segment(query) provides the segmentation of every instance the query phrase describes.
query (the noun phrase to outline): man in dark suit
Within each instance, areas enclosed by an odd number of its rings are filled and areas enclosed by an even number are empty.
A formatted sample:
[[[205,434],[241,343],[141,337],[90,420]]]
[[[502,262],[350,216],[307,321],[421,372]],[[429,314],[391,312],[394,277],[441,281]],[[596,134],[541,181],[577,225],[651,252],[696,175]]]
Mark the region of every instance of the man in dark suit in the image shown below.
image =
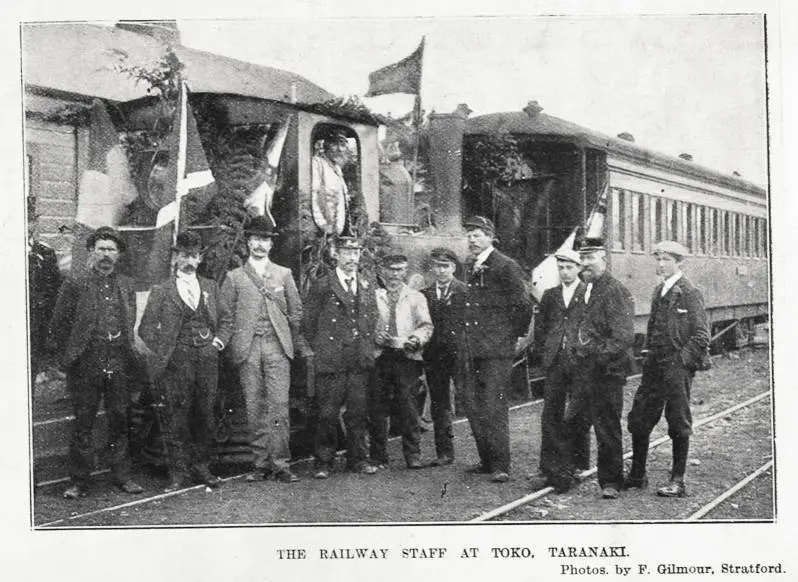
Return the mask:
[[[423,353],[425,371],[430,395],[435,444],[437,458],[431,464],[440,466],[452,464],[455,456],[453,441],[450,386],[453,382],[456,390],[461,390],[463,382],[460,355],[463,350],[464,335],[464,311],[467,286],[454,277],[458,262],[455,254],[451,249],[438,247],[430,252],[431,270],[436,282],[422,291],[427,300],[434,329],[433,334]]]
[[[365,436],[367,420],[367,390],[369,378],[375,366],[375,323],[377,319],[375,283],[358,272],[362,246],[354,237],[339,237],[336,242],[338,262],[335,270],[313,282],[306,298],[305,336],[309,341],[315,354],[316,385],[315,396],[318,409],[318,420],[314,445],[314,479],[326,479],[330,476],[338,444],[339,415],[342,404],[347,408],[343,418],[346,429],[347,469],[353,472],[370,475],[376,473],[376,468],[367,461]]]
[[[207,464],[213,429],[213,416],[218,380],[218,353],[225,347],[220,337],[230,337],[232,321],[226,305],[219,300],[219,289],[214,281],[196,276],[201,257],[202,242],[198,234],[188,231],[178,235],[173,251],[175,276],[151,290],[138,332],[145,344],[152,351],[151,376],[165,411],[161,416],[164,442],[171,481],[166,491],[178,490],[188,482],[189,472],[198,481],[212,487],[219,487],[220,479],[211,473]]]
[[[583,438],[593,424],[597,443],[597,475],[603,498],[616,499],[623,482],[623,461],[621,415],[623,406],[623,387],[633,366],[634,320],[634,304],[630,292],[607,271],[606,252],[602,240],[585,238],[579,250],[582,267],[582,277],[586,285],[584,297],[585,306],[577,332],[577,340],[574,353],[580,372],[580,378],[572,400],[573,414],[569,416],[565,429],[574,439]]]
[[[290,269],[276,264],[269,257],[276,232],[270,218],[260,216],[253,218],[245,230],[249,257],[244,265],[229,272],[222,286],[221,299],[233,317],[232,333],[219,336],[222,342],[228,345],[232,363],[237,366],[245,398],[254,469],[245,479],[249,482],[261,481],[270,477],[284,483],[294,483],[300,479],[290,470],[290,435],[289,412],[290,364],[296,353],[309,356],[309,351],[299,329],[303,315],[303,306]]]
[[[546,375],[543,410],[541,416],[540,474],[532,480],[531,486],[536,490],[551,485],[559,492],[567,491],[574,484],[576,471],[589,465],[589,434],[572,435],[566,432],[565,427],[569,423],[573,408],[566,409],[566,405],[573,392],[579,373],[572,353],[577,342],[577,330],[585,304],[584,299],[585,286],[578,277],[581,267],[579,252],[568,249],[558,251],[555,255],[561,284],[544,292],[534,326],[534,355],[541,363]]]
[[[37,240],[37,227],[36,218],[32,217],[28,223],[28,289],[30,336],[30,361],[31,383],[32,389],[35,384],[36,377],[41,369],[45,357],[49,323],[52,315],[61,280],[56,253],[51,247]],[[34,211],[29,207],[29,212]]]
[[[61,362],[66,371],[68,390],[71,394],[75,418],[75,429],[70,451],[70,472],[72,483],[63,496],[72,500],[87,494],[94,462],[93,430],[100,399],[104,400],[108,421],[108,445],[113,481],[126,493],[141,493],[143,489],[130,478],[131,463],[128,448],[128,412],[130,393],[130,376],[137,357],[134,346],[134,326],[136,319],[135,290],[131,279],[116,272],[115,266],[126,244],[111,227],[100,227],[88,237],[89,268],[86,274],[76,279],[66,279],[60,289],[50,327],[51,340],[60,352]]]
[[[492,482],[503,483],[508,481],[510,469],[509,418],[507,391],[509,387],[513,360],[519,338],[526,334],[530,319],[531,307],[520,266],[513,260],[493,247],[495,227],[489,219],[477,215],[464,224],[467,234],[468,248],[471,256],[466,268],[465,329],[467,348],[464,399],[464,405],[475,439],[480,461],[471,471],[491,474]]]
[[[670,482],[656,491],[660,497],[682,497],[686,495],[684,480],[692,423],[690,404],[691,383],[696,369],[705,369],[710,335],[709,323],[702,294],[682,273],[682,264],[689,251],[678,242],[664,240],[656,245],[653,252],[657,263],[657,274],[664,279],[654,290],[647,329],[642,380],[634,399],[628,418],[628,427],[633,439],[633,460],[631,470],[624,484],[626,488],[643,488],[647,487],[646,464],[650,433],[658,422],[664,410],[672,443],[672,466]]]

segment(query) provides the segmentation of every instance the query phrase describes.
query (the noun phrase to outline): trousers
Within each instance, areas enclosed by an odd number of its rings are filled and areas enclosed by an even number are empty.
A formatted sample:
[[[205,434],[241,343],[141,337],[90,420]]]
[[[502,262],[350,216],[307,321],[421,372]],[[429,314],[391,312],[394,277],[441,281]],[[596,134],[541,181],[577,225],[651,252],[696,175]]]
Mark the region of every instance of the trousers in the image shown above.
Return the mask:
[[[512,371],[512,358],[483,358],[473,357],[472,362],[472,369],[465,375],[463,401],[465,410],[475,441],[481,464],[489,472],[500,471],[510,473],[509,414],[507,395]]]
[[[456,389],[460,389],[463,383],[462,374],[459,363],[455,355],[444,357],[427,362],[424,364],[429,391],[431,413],[433,424],[435,448],[437,457],[445,457],[454,458],[455,455],[453,437],[450,386],[453,381]]]
[[[346,434],[347,462],[348,468],[355,470],[366,461],[365,437],[367,420],[367,388],[370,371],[363,369],[351,369],[332,373],[319,373],[316,378],[316,401],[318,409],[318,420],[314,446],[315,466],[319,467],[332,468],[338,443],[338,432],[341,407],[346,406],[343,418]]]
[[[690,399],[691,385],[694,372],[687,370],[682,364],[677,352],[666,358],[658,358],[650,355],[643,368],[641,383],[635,395],[632,406],[627,418],[629,433],[634,434],[649,435],[659,421],[664,410],[668,428],[670,438],[689,437],[692,433],[692,417],[690,407]]]

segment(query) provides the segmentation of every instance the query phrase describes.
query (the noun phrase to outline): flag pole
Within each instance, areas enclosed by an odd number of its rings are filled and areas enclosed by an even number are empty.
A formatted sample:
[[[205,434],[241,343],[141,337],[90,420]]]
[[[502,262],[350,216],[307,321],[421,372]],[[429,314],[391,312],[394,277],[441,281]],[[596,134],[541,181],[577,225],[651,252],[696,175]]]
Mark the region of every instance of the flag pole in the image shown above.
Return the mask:
[[[411,175],[413,193],[415,196],[415,190],[417,171],[420,136],[421,112],[421,89],[423,77],[423,64],[425,48],[425,36],[423,36],[421,43],[422,48],[421,53],[421,57],[419,63],[419,77],[417,90],[414,102],[414,112],[415,138],[413,159],[412,176]]]
[[[177,209],[174,222],[173,237],[173,244],[176,244],[180,226],[181,210],[183,197],[180,191],[186,172],[187,125],[187,88],[185,83],[181,77],[178,105],[178,112],[179,120],[177,173],[176,194]]]

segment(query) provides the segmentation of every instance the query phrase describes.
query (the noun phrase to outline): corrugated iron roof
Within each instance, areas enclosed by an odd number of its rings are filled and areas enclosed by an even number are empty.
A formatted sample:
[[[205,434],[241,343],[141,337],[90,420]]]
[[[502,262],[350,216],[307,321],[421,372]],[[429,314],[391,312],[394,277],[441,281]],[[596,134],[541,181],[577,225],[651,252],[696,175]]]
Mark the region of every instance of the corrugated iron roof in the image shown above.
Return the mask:
[[[518,135],[537,135],[557,137],[588,147],[592,147],[654,165],[660,166],[689,175],[713,180],[734,188],[743,190],[762,196],[766,193],[761,186],[734,176],[727,175],[712,169],[643,147],[629,141],[607,135],[545,113],[530,115],[524,111],[510,111],[477,116],[466,121],[464,133],[474,135],[496,133],[508,133]]]
[[[22,25],[23,78],[26,86],[100,98],[115,101],[129,101],[146,95],[146,85],[135,80],[115,68],[126,55],[126,64],[150,68],[164,55],[165,45],[151,37],[110,26],[82,23],[44,23]],[[302,103],[317,103],[333,99],[334,95],[304,78],[288,71],[250,63],[227,57],[177,45],[173,50],[185,65],[184,76],[192,92],[229,93],[278,101],[290,102],[292,84],[296,85],[296,100]]]

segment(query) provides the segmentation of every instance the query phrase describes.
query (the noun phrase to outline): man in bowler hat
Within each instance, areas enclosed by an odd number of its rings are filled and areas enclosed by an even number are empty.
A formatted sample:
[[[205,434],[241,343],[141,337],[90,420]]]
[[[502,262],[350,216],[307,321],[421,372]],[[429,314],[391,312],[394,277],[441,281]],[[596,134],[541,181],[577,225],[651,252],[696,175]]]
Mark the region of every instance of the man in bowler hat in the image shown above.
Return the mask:
[[[113,482],[125,492],[132,494],[142,493],[142,487],[130,478],[131,464],[128,448],[128,415],[131,379],[138,357],[134,347],[134,326],[136,319],[135,290],[132,279],[116,272],[116,265],[121,253],[125,251],[125,243],[112,227],[100,227],[90,234],[86,243],[89,253],[89,270],[78,278],[67,278],[61,285],[50,326],[50,340],[58,351],[67,376],[67,388],[71,396],[75,418],[69,458],[71,485],[64,493],[65,498],[74,499],[88,494],[94,462],[93,431],[100,400],[104,401],[108,422],[108,448]]]
[[[653,292],[644,353],[643,376],[628,417],[628,428],[633,440],[633,458],[631,470],[624,484],[625,488],[645,488],[648,484],[646,465],[650,434],[664,411],[672,444],[672,465],[670,482],[657,490],[657,495],[667,497],[682,497],[686,495],[684,479],[692,425],[690,398],[692,379],[696,370],[705,368],[710,336],[709,322],[701,293],[682,272],[682,264],[689,251],[676,241],[663,241],[655,245],[653,252],[657,267],[657,274],[664,279]]]
[[[219,300],[219,290],[216,282],[196,275],[202,253],[202,240],[196,232],[187,231],[178,235],[173,250],[174,274],[166,281],[152,288],[138,331],[145,344],[154,353],[149,370],[165,413],[161,415],[166,455],[171,481],[166,491],[176,490],[186,485],[190,477],[211,487],[219,487],[220,479],[211,473],[208,466],[208,458],[212,435],[214,407],[218,385],[218,353],[226,346],[221,337],[229,339],[232,332],[230,315],[225,304]]]
[[[526,334],[531,316],[531,304],[523,282],[523,275],[519,264],[493,247],[495,228],[492,220],[476,215],[464,224],[470,257],[466,265],[465,280],[467,287],[465,302],[465,334],[468,352],[465,356],[467,368],[463,401],[476,443],[480,461],[471,471],[490,474],[492,482],[501,483],[509,481],[510,463],[508,395],[514,355],[519,338]]]
[[[290,483],[298,481],[298,477],[289,469],[290,458],[289,441],[290,434],[289,415],[290,362],[297,353],[306,356],[310,354],[300,332],[303,310],[302,303],[290,269],[275,264],[269,257],[276,232],[269,217],[259,216],[252,219],[244,231],[250,256],[244,265],[229,272],[222,286],[222,298],[233,317],[232,333],[228,343],[226,337],[221,338],[229,347],[232,363],[237,366],[245,397],[254,469],[247,477],[247,481],[254,482],[272,477],[279,482]]]

